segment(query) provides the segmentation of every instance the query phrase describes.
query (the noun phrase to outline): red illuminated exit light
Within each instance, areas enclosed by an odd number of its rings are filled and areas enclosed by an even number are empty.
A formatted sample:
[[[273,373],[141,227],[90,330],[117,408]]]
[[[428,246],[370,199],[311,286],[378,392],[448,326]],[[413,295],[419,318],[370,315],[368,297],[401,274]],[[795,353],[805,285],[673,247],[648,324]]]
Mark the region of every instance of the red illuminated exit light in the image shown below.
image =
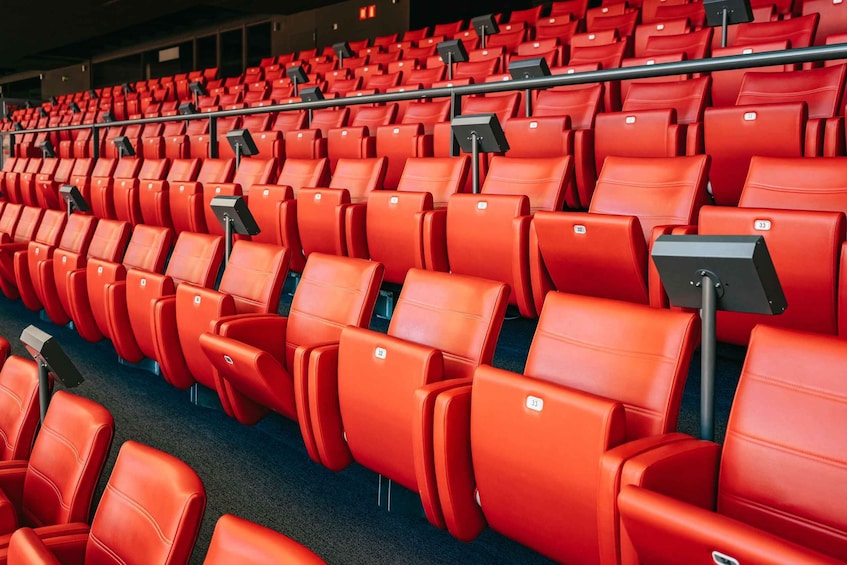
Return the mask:
[[[375,18],[376,16],[376,4],[372,4],[367,6],[363,6],[359,8],[359,21]]]

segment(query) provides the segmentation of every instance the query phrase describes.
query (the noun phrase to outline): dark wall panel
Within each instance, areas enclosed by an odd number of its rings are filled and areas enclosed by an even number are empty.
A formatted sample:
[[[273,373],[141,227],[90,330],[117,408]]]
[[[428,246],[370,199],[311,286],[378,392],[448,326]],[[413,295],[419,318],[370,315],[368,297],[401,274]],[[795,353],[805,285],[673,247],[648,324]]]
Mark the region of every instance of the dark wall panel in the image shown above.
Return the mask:
[[[55,96],[83,91],[91,88],[91,68],[90,63],[84,63],[48,71],[44,71],[41,85],[42,89],[42,99],[46,100],[52,96]]]

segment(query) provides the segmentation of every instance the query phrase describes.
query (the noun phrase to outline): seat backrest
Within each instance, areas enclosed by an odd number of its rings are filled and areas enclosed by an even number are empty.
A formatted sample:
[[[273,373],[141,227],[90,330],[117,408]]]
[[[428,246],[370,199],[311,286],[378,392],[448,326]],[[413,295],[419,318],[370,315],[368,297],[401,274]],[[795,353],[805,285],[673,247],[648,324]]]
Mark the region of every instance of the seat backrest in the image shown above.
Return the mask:
[[[137,178],[144,180],[160,180],[164,179],[168,168],[168,160],[164,159],[145,159],[142,163],[140,170],[138,171]]]
[[[738,206],[745,208],[771,208],[801,210],[841,211],[847,214],[847,162],[839,158],[777,158],[753,156]]]
[[[638,216],[646,242],[651,242],[651,233],[654,227],[664,225],[687,225],[695,223],[700,207],[707,202],[706,184],[708,179],[709,157],[705,155],[700,156],[656,158],[607,157],[598,179],[589,209],[589,213]]]
[[[273,123],[272,128],[273,131],[278,131],[285,132],[297,130],[305,128],[306,118],[306,111],[299,111],[279,112],[276,117]]]
[[[326,186],[330,178],[329,164],[327,158],[315,159],[296,159],[290,158],[285,160],[278,180],[276,184],[282,185],[291,186],[295,197],[300,188],[305,187],[313,187]]]
[[[382,189],[383,183],[387,168],[386,157],[351,159],[339,159],[335,171],[329,184],[329,188],[347,189],[352,202],[359,202],[366,199],[370,191]]]
[[[3,440],[0,444],[0,461],[28,459],[31,451],[36,429],[39,419],[39,402],[38,367],[35,361],[12,355],[6,359],[0,370],[0,428]]]
[[[370,135],[374,135],[378,126],[393,124],[397,114],[397,104],[393,103],[385,106],[365,107],[359,109],[352,121],[351,126],[364,126],[368,127]]]
[[[397,191],[429,192],[433,198],[433,204],[437,207],[444,207],[450,195],[461,191],[465,185],[470,165],[469,157],[465,155],[457,157],[408,158],[397,186]]]
[[[62,234],[58,247],[63,250],[79,254],[85,254],[92,239],[96,227],[97,221],[93,216],[82,215],[78,214],[73,214],[67,218],[66,225]]]
[[[57,210],[45,210],[34,239],[34,241],[51,248],[57,245],[61,237],[66,222],[67,214]]]
[[[130,226],[128,222],[114,220],[102,219],[97,222],[91,242],[88,248],[87,257],[110,262],[119,262],[129,240],[130,234]]]
[[[24,206],[15,230],[13,239],[15,243],[26,243],[32,240],[36,233],[41,220],[43,209],[32,206]]]
[[[622,107],[623,112],[656,109],[668,109],[672,108],[676,110],[677,123],[686,124],[701,122],[706,105],[709,99],[710,77],[701,77],[681,81],[659,82],[634,82],[630,86]]]
[[[237,313],[264,313],[275,312],[278,305],[283,283],[286,278],[290,253],[287,249],[275,245],[239,240],[233,246],[229,261],[225,269],[218,289],[220,293],[232,295]]]
[[[162,272],[170,250],[172,237],[172,230],[163,227],[140,224],[134,228],[121,263],[127,268],[131,268],[158,273]]]
[[[408,105],[401,121],[404,124],[414,124],[419,123],[423,125],[424,129],[424,133],[432,133],[435,123],[447,121],[450,109],[450,99],[445,99],[428,102],[413,102]]]
[[[168,182],[190,182],[196,179],[200,169],[200,159],[172,159],[167,176]]]
[[[94,163],[93,169],[91,173],[91,178],[105,178],[113,176],[113,174],[118,163],[116,159],[102,157],[97,159]],[[128,159],[128,161],[135,161],[132,159]],[[125,161],[122,158],[121,161]]]
[[[182,282],[188,282],[206,288],[211,287],[217,276],[223,257],[223,238],[219,236],[183,231],[179,235],[172,251],[165,274],[172,278],[175,283]]]
[[[234,159],[217,159],[207,158],[201,160],[202,162],[196,181],[202,184],[209,183],[226,183],[231,181],[234,171]]]
[[[192,552],[206,504],[206,495],[202,481],[188,465],[171,455],[132,441],[127,441],[122,447],[93,519],[85,554],[85,563],[133,562],[142,554],[146,563],[187,563]]]
[[[529,351],[524,375],[621,402],[625,405],[628,440],[675,431],[683,392],[693,351],[698,346],[699,324],[697,317],[688,312],[674,312],[626,302],[554,292],[547,295]],[[568,370],[561,370],[566,361]]]
[[[571,128],[576,129],[591,129],[594,125],[594,120],[602,107],[603,93],[603,84],[595,84],[584,88],[571,88],[567,90],[542,90],[539,94],[532,113],[533,116],[568,116],[571,120]]]
[[[408,271],[388,329],[389,335],[442,350],[445,379],[470,377],[477,365],[491,362],[504,317],[508,298],[508,287],[503,283],[467,276],[412,269]]]
[[[273,563],[286,563],[294,565],[325,565],[324,561],[308,549],[282,534],[259,525],[226,513],[217,522],[204,563],[204,565],[228,565],[236,562],[242,565],[265,565]]]
[[[599,63],[602,69],[619,68],[624,56],[626,46],[625,42],[618,42],[598,45],[578,46],[572,44],[571,49],[571,55],[568,62],[568,66],[572,66],[589,63]]]
[[[514,92],[498,96],[491,96],[471,97],[463,101],[462,109],[462,113],[468,115],[472,114],[491,113],[495,113],[501,123],[517,115],[519,97],[519,93]]]
[[[702,59],[709,55],[713,32],[713,28],[707,28],[701,30],[675,35],[654,35],[647,38],[647,42],[643,54],[645,56],[658,56],[679,53],[684,53],[686,60]],[[691,5],[680,5],[680,9]]]
[[[46,416],[34,445],[24,480],[22,512],[25,524],[35,527],[88,521],[94,492],[107,457],[114,433],[114,421],[109,411],[96,402],[62,391],[58,391],[52,396]]]
[[[323,109],[313,111],[313,115],[309,128],[321,131],[323,137],[326,137],[330,129],[344,127],[347,123],[349,116],[349,108],[343,107],[340,109]]]
[[[368,327],[383,277],[384,268],[380,263],[367,260],[311,253],[308,258],[289,311],[286,333],[286,362],[288,367],[293,367],[294,353],[298,346],[337,342],[340,338],[341,330],[347,326]]]
[[[275,160],[271,159],[249,158],[251,159],[242,159],[240,165],[235,174],[232,182],[240,185],[242,190],[242,194],[248,195],[251,187],[255,184],[265,184],[270,182],[272,173],[274,173],[276,166]]]
[[[847,462],[842,433],[847,421],[843,400],[847,394],[847,388],[841,369],[847,359],[847,345],[839,338],[760,325],[754,329],[730,413],[720,466],[718,492],[718,512],[787,540],[842,560],[847,559],[847,518],[832,497],[847,485]]]
[[[808,118],[830,118],[838,115],[841,110],[841,100],[845,82],[845,65],[839,65],[802,71],[782,72],[757,72],[745,74],[735,105],[751,105],[767,103],[807,102]]]
[[[114,169],[111,175],[114,178],[124,179],[137,178],[139,172],[141,168],[142,162],[140,159],[130,158],[125,157],[116,161]],[[96,165],[93,177],[98,177],[98,169]],[[106,177],[110,175],[102,175]]]
[[[769,22],[753,22],[738,25],[734,45],[739,46],[774,41],[789,41],[791,48],[807,47],[812,44],[820,14],[813,13],[804,16]]]
[[[570,156],[539,158],[517,158],[494,156],[491,161],[481,192],[487,194],[525,195],[529,198],[531,214],[538,210],[556,211],[563,208],[566,189],[572,177],[573,164]]]

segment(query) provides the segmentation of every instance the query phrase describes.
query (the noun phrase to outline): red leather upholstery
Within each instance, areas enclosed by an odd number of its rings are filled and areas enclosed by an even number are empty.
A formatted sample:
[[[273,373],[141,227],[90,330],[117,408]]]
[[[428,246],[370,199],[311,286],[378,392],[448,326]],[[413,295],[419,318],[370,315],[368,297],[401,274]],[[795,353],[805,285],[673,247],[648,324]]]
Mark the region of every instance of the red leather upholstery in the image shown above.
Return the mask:
[[[843,183],[840,179],[842,165],[838,159],[768,159],[756,157],[753,161],[744,188],[744,205],[738,208],[705,207],[701,210],[699,234],[760,235],[764,237],[790,307],[781,315],[767,318],[751,314],[720,312],[718,316],[718,337],[722,340],[746,345],[751,330],[757,323],[766,322],[770,324],[830,334],[839,334],[840,263],[845,236]]]
[[[832,0],[805,0],[802,4],[802,11],[803,15],[807,15],[818,13],[820,16],[814,39],[814,45],[824,45],[828,36],[844,32],[847,28],[847,8],[839,2]]]
[[[772,41],[787,41],[791,48],[807,47],[812,45],[820,16],[819,14],[809,14],[804,16],[771,22],[755,22],[739,24],[733,46],[743,46]]]
[[[531,217],[538,210],[561,210],[567,185],[572,175],[572,160],[568,156],[548,159],[526,159],[494,157],[481,194],[459,194],[451,196],[446,211],[432,213],[430,222],[446,226],[446,250],[451,272],[476,276],[506,282],[511,290],[509,303],[517,306],[522,316],[533,319],[537,314],[532,298],[529,264],[529,238]],[[426,251],[428,259],[438,254],[431,248]]]
[[[120,160],[100,157],[96,162],[91,177],[90,195],[83,194],[90,206],[92,213],[99,218],[117,219],[114,207],[113,178],[136,178],[141,165],[141,160],[129,157]]]
[[[320,361],[319,356],[325,347],[336,347],[342,330],[346,326],[368,327],[384,271],[379,263],[313,253],[307,261],[287,318],[272,314],[230,316],[219,320],[209,328],[209,333],[200,334],[199,343],[214,368],[214,380],[225,411],[242,423],[252,425],[272,410],[294,420],[304,415],[301,428],[310,453],[317,461],[308,416],[308,374],[311,364]]]
[[[204,184],[221,183],[228,183],[232,178],[234,171],[234,161],[230,159],[214,159],[208,158],[203,160],[195,182],[174,182],[168,192],[170,212],[174,230],[178,233],[184,231],[207,232],[205,216],[203,188]]]
[[[845,80],[845,66],[840,65],[803,71],[783,72],[762,72],[745,74],[735,105],[747,105],[751,106],[770,103],[806,102],[808,112],[808,119],[806,123],[804,156],[835,156],[842,155],[844,151],[844,127],[843,118],[839,116]]]
[[[49,258],[58,244],[64,230],[67,216],[63,212],[56,210],[45,210],[34,239],[28,243],[26,248],[14,252],[13,261],[15,286],[24,305],[30,310],[37,311],[41,309],[42,305],[33,282],[33,273],[38,262]],[[0,251],[0,258],[4,252]]]
[[[205,489],[199,477],[190,467],[176,458],[150,447],[128,440],[122,447],[96,512],[90,529],[77,527],[75,533],[53,537],[44,537],[25,533],[16,535],[14,553],[21,551],[28,555],[46,555],[45,551],[52,553],[60,563],[81,563],[92,565],[120,562],[131,563],[143,556],[144,562],[153,565],[187,565],[195,542],[206,503]]]
[[[643,56],[656,56],[677,53],[684,53],[686,60],[701,59],[709,56],[713,33],[713,28],[707,27],[700,30],[676,35],[655,35],[648,37]],[[677,6],[663,6],[659,8],[660,12],[669,7],[675,11],[692,10],[702,13],[704,18],[705,12],[700,4],[685,4]]]
[[[143,222],[143,217],[140,198],[141,188],[147,181],[163,181],[168,168],[168,161],[164,159],[145,159],[137,173],[137,178],[124,178],[117,175],[122,171],[116,171],[113,186],[114,207],[116,219],[130,222],[133,226]]]
[[[444,259],[444,236],[437,233],[426,234],[425,229],[425,212],[432,210],[437,205],[442,208],[450,195],[459,191],[464,187],[470,159],[464,155],[459,158],[408,158],[396,191],[375,191],[370,194],[365,213],[366,219],[367,249],[360,250],[356,234],[351,231],[347,241],[348,254],[352,256],[368,257],[385,265],[385,280],[395,283],[402,283],[409,268],[425,268],[424,249],[427,245],[434,249],[433,256],[440,251],[439,265],[433,264],[433,270],[445,270]],[[347,217],[363,210],[354,207]],[[426,244],[427,237],[438,238]]]
[[[178,237],[164,275],[130,268],[126,274],[126,295],[133,297],[127,304],[128,320],[134,340],[125,340],[122,356],[129,361],[139,361],[142,356],[156,360],[166,381],[178,388],[188,388],[194,381],[186,366],[182,352],[178,346],[175,292],[178,285],[186,283],[209,289],[214,284],[223,259],[223,237],[183,232]],[[121,325],[119,329],[121,335],[127,335],[125,326]]]
[[[72,170],[76,161],[71,158],[61,158],[53,172],[49,173],[39,173],[36,178],[36,188],[38,205],[43,208],[62,209],[63,201],[59,196],[58,191],[60,186],[69,182]]]
[[[505,313],[507,288],[503,284],[476,278],[413,269],[409,271],[386,335],[363,329],[349,327],[343,330],[337,354],[337,373],[328,366],[325,371],[310,374],[309,390],[311,418],[321,462],[330,469],[341,470],[353,459],[368,468],[418,492],[420,485],[415,473],[414,444],[420,441],[419,432],[431,439],[431,415],[415,415],[419,387],[448,380],[468,378],[478,365],[490,361]]]
[[[708,101],[710,80],[707,76],[683,81],[659,82],[635,82],[631,85],[622,107],[623,115],[644,110],[667,108],[675,109],[677,123],[668,130],[669,142],[676,137],[676,143],[682,143],[686,155],[703,154],[703,114]]]
[[[648,258],[652,243],[659,235],[672,232],[673,228],[695,223],[700,208],[707,200],[706,185],[709,169],[709,156],[667,158],[639,158],[609,157],[600,175],[588,214],[577,212],[539,212],[534,216],[532,228],[537,247],[530,250],[534,305],[539,311],[548,291],[552,288],[571,293],[609,298],[659,306],[667,304],[659,277]]]
[[[193,182],[197,177],[200,167],[200,161],[196,159],[172,159],[165,180],[151,179],[144,179],[139,185],[139,205],[143,222],[148,225],[153,225],[167,227],[172,227],[169,192],[171,186],[181,182]]]
[[[24,170],[19,177],[21,201],[25,206],[38,206],[36,183],[36,176],[40,173],[42,169],[48,172],[56,165],[56,159],[46,159],[32,158],[29,162]]]
[[[117,263],[90,258],[87,267],[87,284],[89,301],[94,319],[100,333],[111,340],[119,357],[132,362],[141,361],[141,356],[133,336],[128,315],[129,305],[137,296],[128,294],[126,280],[127,270],[132,269],[152,273],[161,273],[171,248],[172,231],[167,228],[140,224],[135,228],[121,263]],[[206,258],[196,258],[201,261]]]
[[[806,103],[792,103],[706,109],[704,117],[704,136],[706,153],[712,156],[712,166],[710,178],[711,190],[715,203],[722,205],[734,205],[738,202],[751,156],[798,157],[804,155],[805,127],[807,116]]]
[[[6,358],[0,370],[0,428],[3,440],[0,444],[0,461],[25,460],[29,459],[35,434],[39,421],[39,402],[38,367],[34,361],[13,355]]]
[[[35,527],[65,525],[89,520],[92,498],[109,451],[114,432],[114,422],[110,413],[102,406],[90,400],[58,390],[51,400],[45,420],[37,437],[29,461],[18,461],[18,467],[7,467],[4,471],[0,494],[0,534],[5,534],[6,538],[0,538],[0,545],[8,545],[8,535],[21,526]],[[61,531],[54,528],[53,533]]]
[[[743,79],[746,74],[752,72],[783,71],[794,67],[781,66],[764,67],[749,69],[741,69],[711,72],[712,82],[712,103],[714,107],[734,106]],[[770,42],[750,45],[712,49],[712,56],[717,57],[767,52],[787,49],[791,46],[785,41],[768,41]],[[716,33],[715,37],[721,35]]]
[[[617,484],[600,464],[609,458],[623,461],[674,428],[690,360],[699,336],[697,318],[692,314],[656,309],[609,300],[550,293],[529,352],[524,376],[483,365],[475,370],[473,382],[441,392],[434,401],[433,434],[434,481],[423,499],[439,501],[447,529],[461,540],[472,540],[486,525],[562,563],[598,563],[598,502],[608,492],[617,493]],[[426,443],[415,452],[418,477],[425,475]],[[438,515],[427,510],[431,522]]]
[[[231,182],[225,183],[216,182],[203,184],[203,211],[205,215],[205,222],[208,232],[212,234],[223,235],[224,230],[210,206],[212,200],[215,196],[224,195],[244,196],[249,202],[249,192],[253,185],[269,183],[276,168],[276,163],[273,159],[243,158]]]
[[[289,538],[272,530],[229,514],[224,514],[217,522],[204,563],[204,565],[228,565],[234,563],[245,565],[268,565],[274,563],[284,563],[292,565],[324,565],[324,561],[308,549]]]
[[[634,57],[642,57],[646,55],[645,53],[649,38],[660,36],[670,36],[684,34],[689,31],[689,22],[687,18],[676,19],[655,23],[646,23],[636,27],[634,35]]]
[[[0,289],[5,296],[10,299],[16,299],[20,296],[17,287],[14,266],[16,253],[25,251],[37,233],[44,210],[40,208],[31,206],[24,206],[21,213],[13,234],[11,238],[7,238],[5,233],[0,240]]]
[[[364,220],[364,214],[356,214],[353,209],[348,213],[351,204],[364,204],[372,191],[382,189],[387,166],[386,158],[373,158],[369,159],[339,159],[328,188],[303,188],[299,191],[297,205],[297,228],[305,257],[314,252],[325,253],[343,256],[348,254],[347,244],[348,232],[350,237],[359,243],[352,247],[356,249],[361,248],[366,239]]]
[[[432,137],[424,135],[424,125],[418,123],[414,124],[403,124],[386,126],[378,128],[376,132],[376,156],[387,157],[388,161],[388,167],[384,184],[386,189],[396,189],[408,158],[413,157],[427,157],[433,155]],[[407,115],[419,105],[429,105],[417,102],[414,106],[410,103]],[[404,116],[404,122],[408,116]]]
[[[70,315],[79,334],[88,341],[98,341],[103,337],[96,323],[88,295],[87,266],[93,259],[117,264],[123,255],[130,237],[130,228],[129,223],[103,219],[98,222],[89,246],[87,256],[62,249],[58,250],[54,255],[54,275],[64,310]]]
[[[670,445],[662,452],[648,453],[626,463],[619,503],[624,532],[621,548],[625,563],[674,563],[682,553],[694,560],[705,561],[716,552],[742,562],[836,563],[847,559],[847,523],[832,495],[843,487],[845,476],[841,432],[844,422],[843,400],[846,390],[838,368],[847,360],[847,348],[841,339],[760,325],[754,330],[731,411],[718,471],[717,460],[720,447],[711,443],[691,440]]]
[[[30,528],[20,528],[10,539],[8,554],[8,563],[20,565],[61,565],[61,563],[45,545],[40,540],[35,532]]]
[[[396,103],[387,106],[375,107],[365,107],[359,110],[349,127],[329,130],[327,138],[327,150],[330,161],[331,170],[335,173],[337,163],[340,158],[355,159],[369,158],[374,156],[376,151],[376,137],[369,134],[375,133],[378,127],[393,124],[397,111]]]
[[[683,155],[685,150],[685,140],[676,126],[676,109],[652,109],[634,112],[604,113],[598,115],[595,126],[595,165],[597,170],[601,170],[606,159],[610,156],[633,157],[671,157]]]
[[[267,314],[277,310],[283,283],[285,279],[290,255],[289,250],[278,246],[239,240],[234,243],[229,262],[224,271],[218,290],[207,289],[190,284],[180,284],[176,289],[176,327],[180,346],[187,368],[196,381],[216,391],[213,367],[198,343],[198,336],[214,327],[214,322],[220,318],[236,314]],[[165,346],[173,349],[178,346],[175,342]]]

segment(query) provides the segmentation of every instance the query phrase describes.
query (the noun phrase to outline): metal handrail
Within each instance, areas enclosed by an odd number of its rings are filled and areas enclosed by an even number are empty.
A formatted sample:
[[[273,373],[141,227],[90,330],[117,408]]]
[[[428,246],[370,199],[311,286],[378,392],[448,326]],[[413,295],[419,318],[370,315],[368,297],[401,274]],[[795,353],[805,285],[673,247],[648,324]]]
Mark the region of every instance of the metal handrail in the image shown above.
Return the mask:
[[[96,130],[117,126],[209,119],[213,127],[219,118],[302,110],[313,110],[325,108],[451,97],[456,100],[463,96],[521,90],[529,90],[601,82],[638,79],[687,74],[822,61],[847,58],[847,43],[704,59],[592,71],[535,78],[468,85],[366,95],[306,102],[299,102],[185,115],[141,118],[137,119],[0,132],[0,138],[28,133],[48,133],[89,128]],[[217,139],[210,136],[210,156],[217,156]],[[95,158],[99,149],[95,144]]]

